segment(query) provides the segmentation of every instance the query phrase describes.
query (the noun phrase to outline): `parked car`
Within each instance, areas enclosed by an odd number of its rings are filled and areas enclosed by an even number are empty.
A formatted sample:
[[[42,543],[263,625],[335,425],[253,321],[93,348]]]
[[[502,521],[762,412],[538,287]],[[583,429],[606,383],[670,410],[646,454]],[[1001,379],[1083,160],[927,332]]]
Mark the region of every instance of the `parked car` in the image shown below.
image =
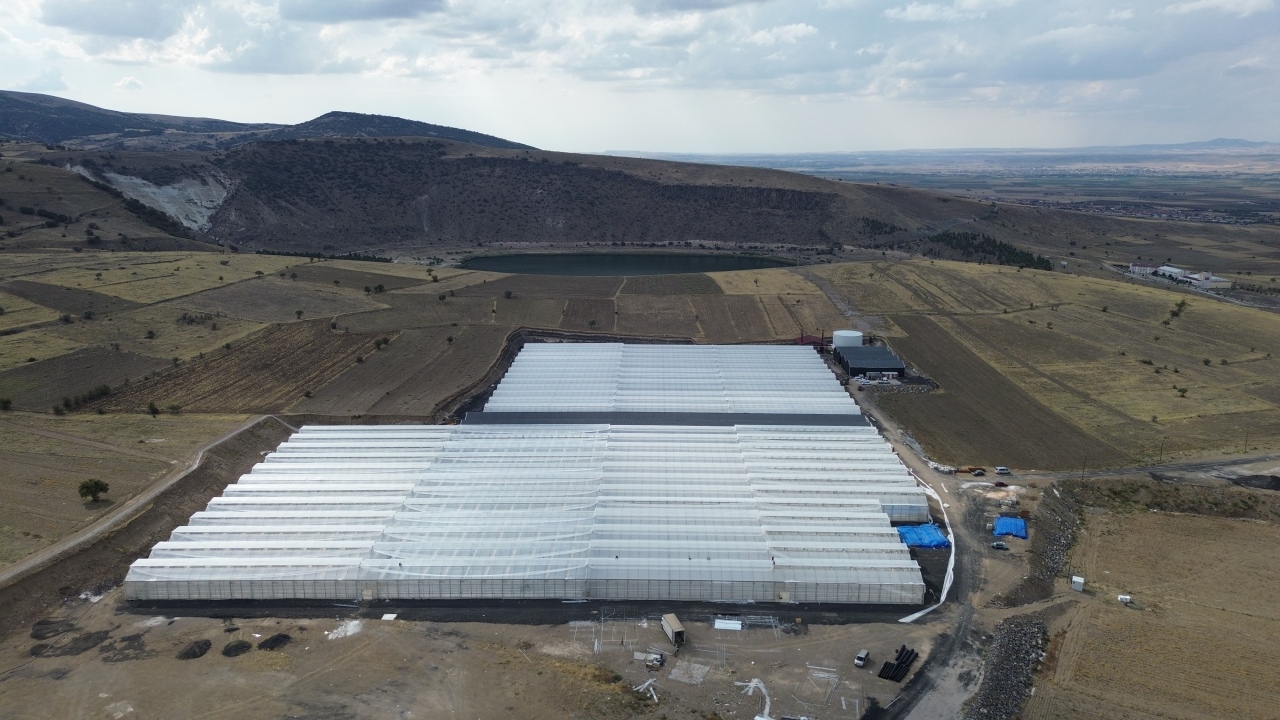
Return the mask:
[[[971,475],[975,477],[980,477],[985,476],[985,470],[981,468],[978,468],[971,471]]]
[[[1010,475],[1011,471],[1007,467],[1003,466],[998,466],[994,469],[997,475]]]
[[[854,659],[855,666],[860,667],[864,667],[868,661],[869,657],[869,651],[863,648]]]
[[[1010,549],[1007,543],[1000,541],[995,542],[991,543],[991,548],[998,550],[1008,550]]]
[[[994,487],[1001,488],[1008,487],[1008,483],[998,480],[993,483]]]

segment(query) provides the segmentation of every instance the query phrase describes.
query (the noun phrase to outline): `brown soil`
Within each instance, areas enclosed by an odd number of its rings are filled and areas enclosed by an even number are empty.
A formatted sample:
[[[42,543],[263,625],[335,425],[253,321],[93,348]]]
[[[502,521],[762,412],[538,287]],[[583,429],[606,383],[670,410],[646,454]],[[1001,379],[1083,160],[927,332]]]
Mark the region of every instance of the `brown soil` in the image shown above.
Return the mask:
[[[86,311],[91,311],[100,316],[106,315],[114,311],[139,307],[136,303],[88,290],[51,285],[23,280],[14,280],[0,285],[0,290],[38,304],[78,318]]]
[[[297,265],[288,271],[290,277],[296,274],[298,281],[317,283],[330,287],[338,287],[361,290],[368,286],[371,290],[381,285],[384,291],[389,291],[419,285],[429,281],[424,279],[384,274],[377,272],[380,263],[368,263],[369,269],[365,271],[336,267],[322,263]]]
[[[617,294],[625,279],[618,277],[588,277],[541,275],[512,275],[485,282],[477,283],[455,290],[458,297],[505,297],[505,293],[510,290],[515,297],[530,297],[560,299],[571,298],[608,298]]]
[[[136,380],[169,364],[165,361],[135,353],[113,351],[104,347],[89,347],[68,354],[37,362],[24,364],[0,374],[0,397],[10,398],[18,409],[46,411],[65,397],[87,392],[101,385],[118,386],[127,379]]]
[[[7,609],[0,617],[0,638],[31,626],[53,607],[86,591],[110,587],[121,583],[131,562],[147,554],[156,542],[167,538],[174,528],[186,522],[193,513],[204,508],[208,501],[261,460],[261,452],[276,447],[290,433],[282,424],[272,419],[264,420],[207,452],[200,466],[158,496],[142,514],[88,546],[62,557],[0,590],[0,605]]]
[[[303,311],[302,319],[327,318],[338,315],[363,311],[381,307],[380,303],[364,296],[363,291],[289,280],[286,272],[286,279],[276,275],[253,279],[198,293],[171,301],[173,307],[200,312],[218,312],[235,317],[262,322],[291,322],[297,320],[296,310]]]
[[[261,413],[279,412],[311,391],[318,389],[356,363],[357,358],[371,354],[376,340],[385,335],[334,332],[323,322],[303,322],[273,326],[214,356],[188,363],[157,378],[131,384],[94,405],[112,412],[147,412],[148,404],[154,402],[163,412],[176,403],[184,412],[228,412]]]
[[[642,276],[628,277],[620,290],[620,294],[653,295],[723,295],[723,289],[709,275],[698,273],[689,274]]]
[[[888,412],[909,428],[934,460],[954,464],[998,464],[1021,468],[1072,468],[1084,462],[1096,467],[1120,464],[1128,460],[1122,452],[1077,428],[1002,375],[927,316],[893,316],[893,322],[908,333],[907,337],[891,339],[893,347],[905,360],[941,384],[941,393],[885,395],[879,402]]]
[[[616,315],[615,304],[612,299],[575,299],[568,300],[560,327],[566,330],[610,332],[614,331]],[[593,326],[590,321],[596,321]]]

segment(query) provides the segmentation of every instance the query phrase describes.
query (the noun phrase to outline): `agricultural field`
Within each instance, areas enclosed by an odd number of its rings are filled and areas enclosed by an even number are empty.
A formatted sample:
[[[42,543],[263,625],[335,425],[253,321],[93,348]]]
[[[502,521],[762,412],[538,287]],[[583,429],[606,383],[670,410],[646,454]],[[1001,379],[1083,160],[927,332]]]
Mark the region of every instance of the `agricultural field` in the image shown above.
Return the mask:
[[[676,275],[655,275],[628,277],[619,291],[621,294],[644,295],[679,295],[684,296],[713,294],[717,295],[723,293],[721,286],[707,274],[697,273]]]
[[[297,311],[302,310],[302,319],[325,318],[382,308],[387,306],[367,296],[359,289],[303,282],[280,277],[279,274],[233,284],[176,300],[168,304],[180,312],[217,313],[263,323],[296,321]]]
[[[624,277],[589,277],[534,275],[508,275],[492,279],[485,277],[456,291],[457,297],[504,297],[509,290],[514,297],[562,299],[575,298],[611,298],[617,295],[624,282]]]
[[[219,254],[203,252],[159,252],[155,253],[119,253],[83,255],[85,262],[49,272],[25,276],[25,280],[69,288],[81,288],[140,304],[146,304],[188,295],[266,274],[277,273],[299,263],[306,263],[304,259],[264,255]]]
[[[94,403],[92,408],[114,413],[144,413],[152,402],[162,411],[172,412],[172,408],[191,413],[274,413],[283,411],[309,393],[317,390],[374,351],[375,342],[384,336],[330,330],[327,323],[311,321],[271,326],[229,349],[184,364],[154,378],[133,383]]]
[[[96,346],[87,346],[72,352],[33,362],[28,362],[0,373],[0,398],[10,399],[16,409],[44,411],[61,404],[64,398],[85,393],[102,385],[117,387],[169,366],[169,362],[153,357]],[[13,339],[18,340],[24,336],[20,335]]]
[[[54,334],[37,331],[28,331],[12,335],[0,336],[0,372],[24,365],[29,362],[36,362],[72,352],[85,346]]]
[[[616,331],[621,334],[664,337],[697,338],[703,336],[703,329],[700,325],[689,298],[684,296],[658,295],[621,295],[614,301],[617,309]]]
[[[168,303],[162,303],[114,313],[107,317],[89,320],[77,319],[67,323],[54,324],[41,331],[40,335],[57,337],[74,344],[106,346],[129,352],[167,360],[174,358],[186,360],[219,350],[227,343],[236,343],[242,338],[264,328],[265,324],[220,314],[183,309]],[[23,333],[19,338],[34,333]]]
[[[20,297],[34,304],[49,308],[60,314],[68,314],[78,318],[86,312],[91,312],[97,315],[105,315],[112,312],[137,307],[136,303],[86,289],[59,286],[19,279],[6,282],[0,286],[0,290],[7,294]]]
[[[0,323],[0,330],[7,330],[32,324],[51,321],[58,318],[59,313],[54,310],[36,304],[24,298],[6,293],[0,292]]]
[[[1102,717],[1135,720],[1155,718],[1275,718],[1280,661],[1280,610],[1274,602],[1275,588],[1280,585],[1280,567],[1274,562],[1274,549],[1280,545],[1280,528],[1272,523],[1196,515],[1159,513],[1138,509],[1093,513],[1073,555],[1072,572],[1086,576],[1087,592],[1064,618],[1065,626],[1050,645],[1051,657],[1023,716],[1031,720]],[[1134,605],[1128,608],[1114,600],[1121,593],[1133,595]]]
[[[934,342],[946,342],[937,328],[1001,377],[983,374],[984,382],[1012,383],[1086,436],[1106,439],[1099,450],[1075,462],[1099,463],[1095,455],[1137,461],[1163,453],[1164,458],[1230,452],[1247,428],[1253,449],[1280,446],[1280,398],[1274,378],[1280,377],[1280,318],[1264,310],[1239,306],[1212,298],[1130,282],[1037,271],[936,261],[840,264],[815,270],[830,280],[853,307],[911,362],[928,372],[948,373],[949,359],[931,349]],[[919,432],[926,449],[962,463],[998,462],[977,444],[982,437],[922,408],[958,399],[885,398],[886,407]],[[982,400],[988,389],[966,377],[953,375],[939,396],[963,394],[962,383],[978,393],[973,399],[974,412],[997,413],[999,406]],[[1042,459],[1029,467],[1070,467],[1059,452],[1055,466]],[[938,435],[939,428],[950,428],[951,440]],[[925,336],[911,338],[912,327]],[[926,316],[932,322],[912,324]]]
[[[513,328],[493,325],[470,325],[406,330],[379,351],[370,354],[363,363],[355,365],[315,393],[292,407],[291,412],[309,414],[342,415],[376,414],[429,416],[445,400],[482,379],[502,351],[507,337]]]
[[[95,415],[54,415],[16,412],[0,417],[0,461],[5,467],[4,482],[0,484],[0,567],[87,525],[173,469],[174,462],[188,460],[203,445],[244,422],[244,416],[205,416],[117,417],[108,422]],[[95,504],[78,497],[77,486],[87,477],[105,480],[111,488],[104,501]]]
[[[389,263],[362,262],[363,267],[355,268],[327,262],[301,264],[289,270],[290,277],[303,282],[310,282],[336,286],[349,289],[363,290],[368,287],[372,291],[383,292],[411,287],[430,282],[430,278],[414,278],[401,275],[385,274],[379,271]]]

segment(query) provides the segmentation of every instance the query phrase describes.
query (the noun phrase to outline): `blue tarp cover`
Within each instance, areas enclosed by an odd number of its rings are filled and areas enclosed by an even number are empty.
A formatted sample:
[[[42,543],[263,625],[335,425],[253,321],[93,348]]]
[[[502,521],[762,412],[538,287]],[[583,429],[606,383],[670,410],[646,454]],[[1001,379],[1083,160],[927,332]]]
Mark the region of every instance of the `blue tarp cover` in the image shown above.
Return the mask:
[[[902,540],[908,547],[929,548],[947,548],[951,545],[937,525],[932,523],[915,526],[901,526],[896,528]]]
[[[1024,539],[1028,538],[1026,521],[1020,518],[1000,517],[995,519],[993,534],[996,536],[1012,536]]]

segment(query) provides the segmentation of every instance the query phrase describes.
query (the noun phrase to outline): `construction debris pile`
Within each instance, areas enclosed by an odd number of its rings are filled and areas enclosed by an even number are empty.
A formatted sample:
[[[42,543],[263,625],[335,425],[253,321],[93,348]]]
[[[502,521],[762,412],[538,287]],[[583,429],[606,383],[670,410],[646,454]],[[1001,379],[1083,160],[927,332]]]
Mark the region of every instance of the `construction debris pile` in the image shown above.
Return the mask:
[[[977,692],[965,703],[963,720],[985,720],[1018,716],[1029,691],[1034,671],[1042,661],[1046,630],[1044,622],[1029,615],[1009,617],[999,623],[986,650],[982,682]]]
[[[878,678],[891,680],[895,682],[901,682],[909,671],[911,666],[919,656],[917,651],[904,645],[899,648],[894,661],[886,661],[878,674]]]

